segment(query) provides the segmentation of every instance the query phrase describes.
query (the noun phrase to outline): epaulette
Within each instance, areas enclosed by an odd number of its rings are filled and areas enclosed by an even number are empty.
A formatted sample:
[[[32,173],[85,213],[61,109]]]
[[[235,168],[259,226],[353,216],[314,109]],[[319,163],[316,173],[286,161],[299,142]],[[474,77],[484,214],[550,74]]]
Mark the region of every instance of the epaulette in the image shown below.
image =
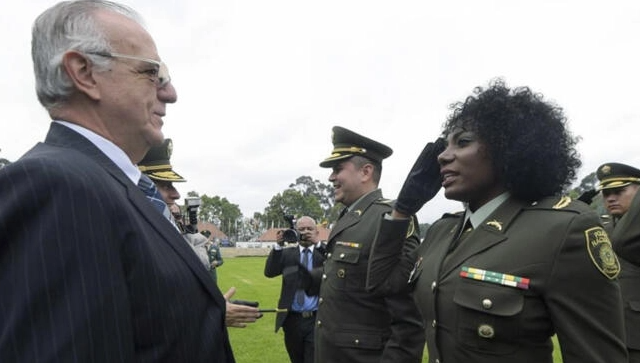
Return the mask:
[[[580,213],[590,209],[586,204],[582,203],[575,203],[570,197],[565,195],[566,196],[561,196],[547,197],[537,201],[531,202],[529,209],[541,209],[548,210],[565,211],[577,213]]]
[[[457,211],[459,212],[444,213],[441,218],[443,219],[446,218],[459,218],[463,216],[464,215],[464,211]]]
[[[395,200],[391,199],[384,198],[380,198],[374,201],[375,204],[383,204],[392,207],[394,207],[395,203]]]

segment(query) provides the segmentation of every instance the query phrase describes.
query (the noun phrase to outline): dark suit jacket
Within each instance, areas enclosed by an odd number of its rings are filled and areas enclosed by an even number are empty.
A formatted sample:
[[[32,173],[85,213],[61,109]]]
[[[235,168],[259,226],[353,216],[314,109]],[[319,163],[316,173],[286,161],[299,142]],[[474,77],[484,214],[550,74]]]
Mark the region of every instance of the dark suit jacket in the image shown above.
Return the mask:
[[[630,349],[640,350],[640,234],[640,191],[635,196],[629,209],[616,224],[611,235],[614,250],[619,256],[622,269],[619,279],[624,302],[627,345]]]
[[[265,276],[270,278],[282,275],[282,284],[278,306],[279,309],[290,309],[295,296],[296,290],[304,286],[299,272],[300,264],[300,251],[298,246],[278,250],[272,249],[266,261],[264,272]],[[312,264],[314,268],[321,267],[325,259],[322,252],[317,248],[313,249]],[[279,312],[276,317],[275,328],[276,333],[281,328],[287,316],[287,312]]]
[[[409,292],[389,294],[374,294],[366,289],[367,268],[372,245],[381,220],[384,214],[392,210],[391,201],[382,199],[382,194],[379,189],[370,193],[354,205],[351,210],[339,219],[331,231],[327,248],[327,257],[322,274],[320,288],[321,303],[318,310],[315,337],[315,362],[382,363],[402,362],[407,363],[421,362],[424,345],[424,332],[420,316]],[[407,237],[407,244],[415,249],[419,244],[416,230]]]
[[[44,143],[39,143],[19,160],[0,171],[0,362],[234,362],[225,326],[225,300],[192,250],[175,229],[149,202],[144,195],[115,164],[86,139],[67,127],[53,123]]]
[[[552,363],[551,335],[557,334],[565,363],[599,362],[626,362],[623,328],[622,303],[616,276],[619,266],[607,237],[596,214],[582,202],[559,203],[558,198],[547,198],[532,204],[509,198],[478,226],[454,249],[449,251],[462,222],[461,215],[448,214],[430,227],[422,244],[410,257],[410,262],[396,265],[405,270],[398,274],[371,267],[370,271],[387,274],[392,283],[380,287],[407,284],[410,277],[415,299],[425,321],[430,362],[521,363]],[[468,278],[461,274],[463,266],[528,278],[528,288],[520,288]],[[376,253],[397,253],[402,229],[394,227],[397,221],[384,221],[376,243]],[[387,230],[396,230],[396,238],[390,238]],[[371,261],[385,261],[381,257]]]

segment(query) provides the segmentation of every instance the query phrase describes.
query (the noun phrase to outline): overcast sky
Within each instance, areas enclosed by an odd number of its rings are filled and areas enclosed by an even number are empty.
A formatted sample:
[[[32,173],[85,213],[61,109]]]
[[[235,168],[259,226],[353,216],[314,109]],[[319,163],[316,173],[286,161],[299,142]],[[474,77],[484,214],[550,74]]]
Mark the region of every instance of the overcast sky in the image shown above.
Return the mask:
[[[253,0],[134,0],[124,1],[142,14],[164,60],[168,65],[178,94],[178,103],[168,106],[163,132],[174,141],[173,168],[189,181],[175,185],[184,197],[191,189],[210,196],[219,195],[238,205],[246,218],[264,210],[272,196],[283,191],[300,176],[307,175],[326,183],[330,171],[317,166],[331,152],[331,126],[341,125],[393,147],[395,153],[385,160],[381,188],[388,199],[396,196],[409,169],[425,144],[437,137],[449,112],[448,105],[465,98],[475,87],[502,76],[510,87],[527,85],[564,107],[572,132],[583,139],[578,145],[583,161],[577,182],[604,162],[617,161],[640,166],[639,140],[640,30],[640,1],[522,0],[487,1],[477,0],[418,1],[338,0],[313,1]],[[0,103],[3,114],[0,135],[0,156],[14,161],[45,136],[50,119],[36,100],[30,54],[30,28],[37,15],[56,1],[32,0],[13,3],[11,11],[0,12],[2,42]],[[418,214],[421,222],[434,222],[443,212],[461,210],[460,203],[446,200],[442,192]]]

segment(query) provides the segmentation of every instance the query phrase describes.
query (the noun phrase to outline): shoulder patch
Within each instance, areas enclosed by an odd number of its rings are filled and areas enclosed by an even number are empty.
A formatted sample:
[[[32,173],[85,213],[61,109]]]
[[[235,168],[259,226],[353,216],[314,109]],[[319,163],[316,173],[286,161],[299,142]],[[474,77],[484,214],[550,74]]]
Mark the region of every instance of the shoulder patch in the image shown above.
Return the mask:
[[[608,235],[602,227],[596,227],[585,230],[585,237],[587,250],[592,261],[598,270],[608,278],[613,279],[617,277],[620,271],[620,264],[614,252]]]

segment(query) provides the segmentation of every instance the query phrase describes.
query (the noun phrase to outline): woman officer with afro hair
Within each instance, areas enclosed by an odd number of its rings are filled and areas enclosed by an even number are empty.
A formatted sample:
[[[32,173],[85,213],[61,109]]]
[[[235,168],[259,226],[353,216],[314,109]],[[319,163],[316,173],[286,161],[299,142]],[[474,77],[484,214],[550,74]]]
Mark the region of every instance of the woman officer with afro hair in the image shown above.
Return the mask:
[[[375,291],[412,289],[415,301],[423,316],[430,363],[552,363],[552,336],[557,335],[564,363],[582,363],[627,362],[624,342],[622,305],[617,277],[620,268],[608,237],[595,213],[585,204],[560,195],[575,177],[577,169],[581,164],[562,109],[525,87],[510,90],[501,79],[496,79],[486,89],[478,87],[465,101],[451,105],[452,112],[444,126],[443,137],[425,147],[408,176],[399,195],[392,215],[384,219],[370,258],[368,288]],[[454,214],[446,214],[428,229],[423,243],[414,252],[402,246],[405,234],[411,233],[416,221],[412,216],[443,187],[446,198],[463,202],[465,211]]]

